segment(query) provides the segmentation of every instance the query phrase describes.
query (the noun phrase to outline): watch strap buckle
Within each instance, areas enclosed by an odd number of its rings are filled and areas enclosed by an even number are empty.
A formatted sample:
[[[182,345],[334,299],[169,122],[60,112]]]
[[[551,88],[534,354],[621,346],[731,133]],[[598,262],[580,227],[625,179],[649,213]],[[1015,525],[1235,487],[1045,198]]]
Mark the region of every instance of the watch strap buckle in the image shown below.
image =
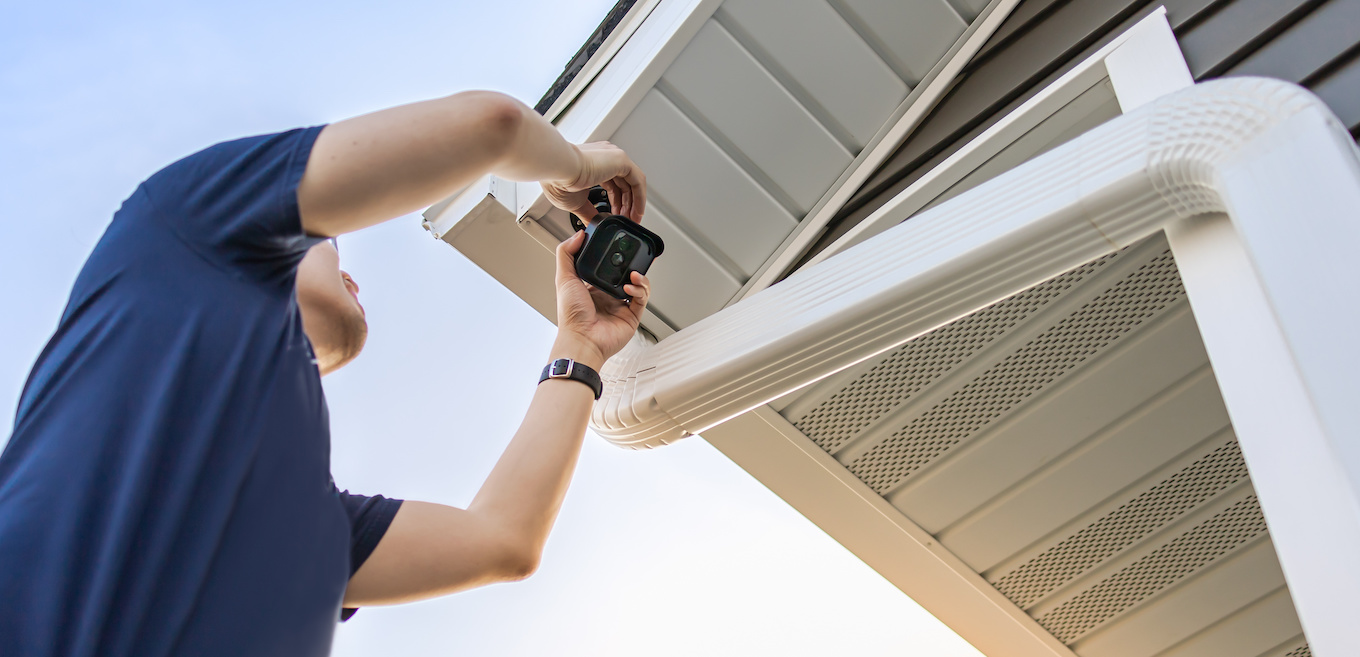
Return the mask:
[[[596,400],[600,399],[603,387],[600,375],[592,368],[586,365],[577,363],[574,359],[566,358],[557,358],[544,367],[539,379],[539,383],[551,379],[568,379],[578,381],[590,387]]]
[[[575,369],[575,360],[567,358],[561,358],[553,361],[549,367],[548,378],[570,378]]]

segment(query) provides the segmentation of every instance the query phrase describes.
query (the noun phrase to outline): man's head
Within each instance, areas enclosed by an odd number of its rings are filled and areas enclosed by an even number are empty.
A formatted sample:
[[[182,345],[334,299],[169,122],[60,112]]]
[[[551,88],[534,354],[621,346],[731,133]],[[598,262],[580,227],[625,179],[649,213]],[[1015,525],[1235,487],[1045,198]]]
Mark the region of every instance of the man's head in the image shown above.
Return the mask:
[[[364,310],[357,298],[359,287],[348,274],[339,268],[338,252],[332,241],[324,241],[312,247],[299,265],[296,283],[296,292],[305,330],[316,354],[318,366],[323,375],[335,371],[355,358],[363,348],[368,333]]]

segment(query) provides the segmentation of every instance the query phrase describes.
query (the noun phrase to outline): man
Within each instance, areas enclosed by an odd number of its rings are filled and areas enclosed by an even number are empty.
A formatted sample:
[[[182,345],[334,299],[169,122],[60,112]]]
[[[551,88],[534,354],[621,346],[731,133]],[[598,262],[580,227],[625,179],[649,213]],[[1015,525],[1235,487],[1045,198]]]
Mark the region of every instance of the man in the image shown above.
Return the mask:
[[[596,389],[588,378],[633,335],[650,291],[646,278],[634,273],[625,303],[591,290],[573,274],[572,258],[584,240],[579,233],[557,248],[558,335],[546,357],[575,361],[575,378],[550,378],[541,383],[519,430],[468,509],[343,494],[329,478],[329,428],[319,376],[342,367],[361,351],[367,330],[357,285],[340,267],[330,239],[426,207],[489,172],[514,180],[539,180],[555,205],[586,217],[593,213],[584,190],[602,183],[616,212],[640,221],[646,204],[645,177],[622,151],[606,143],[570,145],[542,118],[514,99],[488,92],[469,92],[312,128],[219,144],[169,166],[144,182],[124,204],[85,264],[55,334],[38,359],[22,394],[11,439],[0,459],[0,656],[325,655],[342,608],[418,600],[493,582],[524,578],[534,570],[574,468]]]

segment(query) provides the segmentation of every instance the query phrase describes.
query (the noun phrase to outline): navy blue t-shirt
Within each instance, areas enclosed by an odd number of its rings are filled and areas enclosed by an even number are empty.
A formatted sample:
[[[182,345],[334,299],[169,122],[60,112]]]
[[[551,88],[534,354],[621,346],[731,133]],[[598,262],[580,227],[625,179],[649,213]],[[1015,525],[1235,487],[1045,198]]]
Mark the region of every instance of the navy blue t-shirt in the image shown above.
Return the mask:
[[[57,330],[38,359],[20,399],[12,436],[0,458],[0,656],[306,656],[328,654],[347,581],[385,532],[401,502],[340,493],[330,478],[328,414],[317,367],[295,303],[295,268],[316,241],[301,228],[296,191],[320,126],[219,144],[172,164],[143,183],[119,210],[78,277]]]

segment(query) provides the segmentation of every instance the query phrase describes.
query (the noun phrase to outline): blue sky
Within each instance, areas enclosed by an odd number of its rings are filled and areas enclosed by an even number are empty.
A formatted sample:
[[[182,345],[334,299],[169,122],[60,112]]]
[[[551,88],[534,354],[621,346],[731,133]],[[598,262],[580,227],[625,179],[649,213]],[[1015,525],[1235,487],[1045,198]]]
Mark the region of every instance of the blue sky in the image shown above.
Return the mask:
[[[609,0],[466,3],[277,2],[157,3],[0,3],[0,390],[0,419],[7,427],[28,369],[54,327],[78,269],[117,207],[142,179],[177,158],[223,139],[327,122],[380,108],[473,88],[497,89],[533,104],[613,3]],[[625,452],[589,435],[578,474],[538,574],[524,583],[497,586],[410,606],[366,609],[338,630],[335,655],[977,655],[974,650],[699,438],[647,453]],[[521,418],[546,355],[554,328],[450,247],[429,237],[413,215],[342,239],[342,261],[360,283],[372,330],[364,357],[324,382],[332,414],[334,475],[342,488],[459,505],[468,502]]]

